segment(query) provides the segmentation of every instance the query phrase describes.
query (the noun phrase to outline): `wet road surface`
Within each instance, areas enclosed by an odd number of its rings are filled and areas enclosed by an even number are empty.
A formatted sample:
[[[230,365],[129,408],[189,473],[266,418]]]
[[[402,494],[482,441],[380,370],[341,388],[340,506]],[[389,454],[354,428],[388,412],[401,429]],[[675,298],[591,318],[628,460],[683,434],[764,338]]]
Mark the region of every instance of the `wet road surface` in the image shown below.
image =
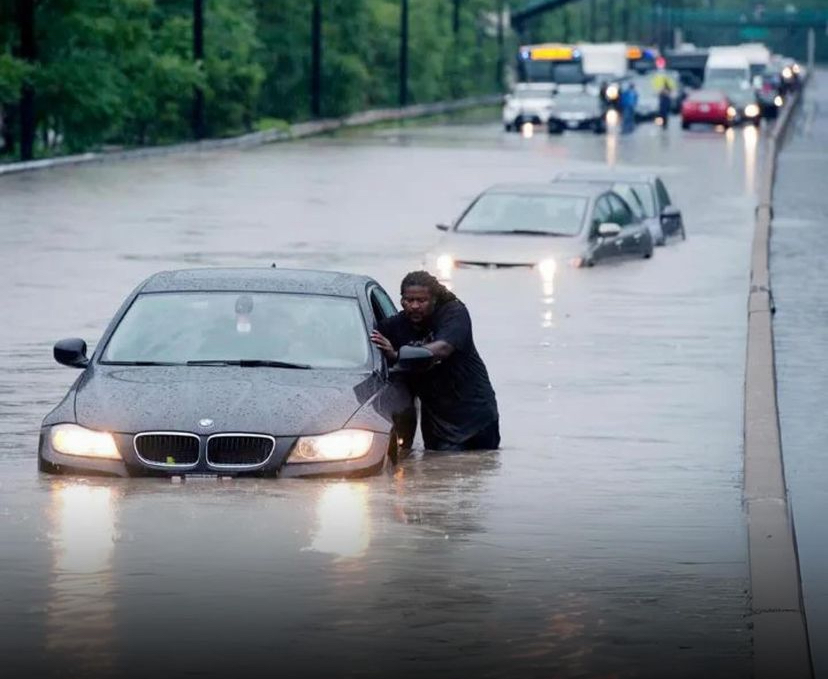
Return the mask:
[[[771,279],[777,311],[774,317],[774,328],[779,407],[786,478],[795,524],[805,606],[815,673],[817,677],[828,677],[828,587],[828,530],[825,523],[825,508],[828,503],[828,462],[824,453],[828,432],[825,396],[828,391],[828,369],[824,361],[828,351],[828,300],[825,295],[825,284],[828,274],[825,252],[825,181],[828,165],[824,150],[828,141],[828,71],[817,71],[811,81],[788,143],[781,152],[775,193],[771,245]]]
[[[580,134],[522,139],[488,123],[380,129],[283,145],[10,176],[0,180],[0,273],[5,298],[0,453],[0,649],[7,675],[84,676],[107,672],[207,676],[261,676],[263,666],[295,676],[453,676],[472,672],[481,677],[748,677],[751,669],[746,532],[741,504],[742,416],[748,265],[760,139],[752,129],[722,133],[641,127],[632,138]],[[436,456],[417,451],[393,472],[362,481],[233,481],[83,480],[42,476],[35,470],[38,423],[78,374],[51,361],[51,344],[60,337],[79,336],[93,344],[125,295],[141,280],[159,269],[209,265],[304,266],[370,273],[392,291],[438,239],[433,224],[450,220],[481,188],[501,180],[540,180],[559,172],[608,164],[659,169],[683,212],[689,240],[657,250],[652,260],[564,272],[553,291],[543,290],[535,271],[462,271],[454,285],[473,317],[476,341],[498,395],[504,448],[498,453]]]

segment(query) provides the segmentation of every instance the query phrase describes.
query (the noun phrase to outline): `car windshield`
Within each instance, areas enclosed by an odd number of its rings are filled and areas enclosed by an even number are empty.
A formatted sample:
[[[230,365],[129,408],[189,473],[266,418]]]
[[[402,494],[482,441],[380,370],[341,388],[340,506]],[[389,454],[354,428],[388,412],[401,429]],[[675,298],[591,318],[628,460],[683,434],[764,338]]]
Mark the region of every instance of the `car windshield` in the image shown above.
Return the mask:
[[[542,99],[550,99],[553,95],[551,89],[516,89],[513,94],[514,97],[521,100]]]
[[[630,184],[639,198],[643,207],[645,216],[651,218],[656,216],[656,209],[653,189],[651,185],[645,182],[635,182]]]
[[[622,183],[615,183],[613,188],[625,201],[630,207],[637,219],[641,219],[647,216],[645,208],[639,194],[640,188],[633,188],[630,184]]]
[[[192,363],[269,364],[279,367],[300,367],[353,369],[366,367],[369,355],[365,325],[356,299],[301,294],[230,292],[170,292],[141,294],[137,297],[114,331],[101,358],[102,363],[131,364],[183,364]]]
[[[689,101],[704,103],[718,103],[723,101],[725,96],[721,91],[715,90],[699,90],[692,93],[687,97]]]
[[[588,200],[584,197],[578,196],[535,193],[519,193],[492,192],[483,195],[474,203],[455,228],[460,232],[489,233],[532,232],[551,235],[576,236],[581,230]]]

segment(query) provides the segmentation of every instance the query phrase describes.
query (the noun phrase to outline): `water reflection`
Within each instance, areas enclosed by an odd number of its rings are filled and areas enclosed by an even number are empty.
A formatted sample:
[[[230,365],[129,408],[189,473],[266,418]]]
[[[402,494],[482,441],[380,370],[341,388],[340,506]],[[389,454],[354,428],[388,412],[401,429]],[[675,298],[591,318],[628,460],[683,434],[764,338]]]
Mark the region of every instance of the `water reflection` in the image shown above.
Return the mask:
[[[370,544],[371,525],[367,483],[346,482],[329,483],[323,488],[317,501],[316,514],[316,525],[309,550],[345,558],[356,558],[364,555]]]
[[[617,159],[617,150],[618,138],[617,133],[609,133],[605,135],[606,145],[605,162],[610,167],[614,167]]]
[[[745,127],[743,134],[745,157],[745,167],[744,171],[745,181],[745,189],[748,194],[753,194],[755,190],[756,164],[757,149],[759,136],[758,128],[752,125]]]
[[[728,127],[724,133],[726,145],[726,166],[730,171],[734,165],[734,155],[735,131],[732,127]]]
[[[101,674],[114,668],[114,588],[112,564],[116,526],[116,514],[119,491],[110,487],[60,482],[52,485],[49,512],[53,558],[53,565],[47,616],[47,647],[57,666],[71,667],[76,675]]]

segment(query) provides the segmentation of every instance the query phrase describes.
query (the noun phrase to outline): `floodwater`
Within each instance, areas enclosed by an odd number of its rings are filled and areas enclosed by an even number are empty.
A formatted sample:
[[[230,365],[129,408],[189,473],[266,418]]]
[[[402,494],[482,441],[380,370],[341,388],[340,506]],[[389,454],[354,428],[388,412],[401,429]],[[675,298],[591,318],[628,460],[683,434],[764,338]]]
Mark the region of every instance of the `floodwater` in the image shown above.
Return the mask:
[[[825,509],[828,502],[828,459],[825,454],[828,431],[825,396],[828,391],[828,367],[824,361],[828,351],[828,301],[825,296],[825,285],[828,275],[825,254],[825,182],[828,166],[825,150],[828,139],[828,72],[822,70],[813,74],[787,144],[780,155],[774,202],[775,215],[772,226],[771,273],[775,304],[774,328],[779,407],[786,478],[795,523],[806,615],[815,674],[819,678],[828,677],[828,565],[828,531],[825,520]]]
[[[753,129],[717,132],[642,127],[631,137],[568,133],[561,138],[506,136],[490,118],[484,122],[377,129],[295,143],[6,176],[0,180],[0,268],[5,316],[0,379],[0,647],[4,677],[34,675],[297,676],[749,677],[751,672],[746,525],[742,507],[742,408],[749,254],[761,138]],[[391,292],[438,239],[434,224],[452,219],[479,190],[496,181],[544,180],[557,172],[611,164],[659,171],[684,215],[689,240],[659,248],[652,259],[567,272],[550,292],[531,271],[462,271],[453,287],[471,310],[476,340],[498,395],[504,448],[496,453],[436,455],[417,450],[395,470],[359,481],[245,480],[172,482],[156,479],[110,480],[49,477],[36,471],[38,425],[78,375],[51,360],[51,344],[60,337],[83,336],[92,347],[125,295],[145,277],[163,268],[223,265],[311,267],[371,273]]]

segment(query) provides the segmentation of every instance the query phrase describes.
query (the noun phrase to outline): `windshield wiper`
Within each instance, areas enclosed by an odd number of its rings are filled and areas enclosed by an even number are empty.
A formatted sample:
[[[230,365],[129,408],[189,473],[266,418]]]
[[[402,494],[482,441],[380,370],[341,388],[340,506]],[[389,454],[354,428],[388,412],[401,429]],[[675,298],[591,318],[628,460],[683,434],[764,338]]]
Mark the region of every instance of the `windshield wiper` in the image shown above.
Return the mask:
[[[101,365],[128,366],[180,366],[184,363],[156,361],[101,361]]]
[[[562,237],[566,235],[561,233],[550,231],[541,230],[523,229],[515,229],[513,230],[498,232],[500,233],[524,235],[538,235],[545,236]]]
[[[189,366],[229,366],[252,367],[269,367],[293,369],[311,369],[312,365],[279,361],[275,360],[253,359],[231,360],[211,360],[191,360],[186,363]]]

